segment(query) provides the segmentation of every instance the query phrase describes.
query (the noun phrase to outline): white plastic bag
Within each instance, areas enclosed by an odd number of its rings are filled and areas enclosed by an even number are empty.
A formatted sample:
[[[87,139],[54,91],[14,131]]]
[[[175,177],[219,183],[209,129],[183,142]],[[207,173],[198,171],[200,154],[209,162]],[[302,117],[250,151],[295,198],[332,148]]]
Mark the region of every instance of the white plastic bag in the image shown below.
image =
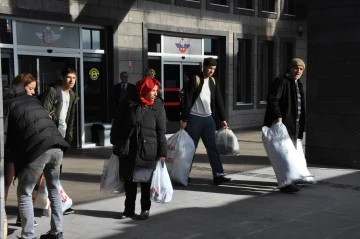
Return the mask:
[[[238,155],[240,154],[240,150],[238,141],[236,136],[233,132],[233,131],[228,128],[224,129],[222,129],[216,132],[216,148],[219,153],[219,154],[228,155]]]
[[[51,212],[50,201],[48,197],[48,192],[44,175],[42,174],[39,180],[38,185],[39,185],[38,190],[34,190],[33,195],[33,204],[34,208],[38,208],[43,209],[43,215],[46,216],[51,216]],[[72,199],[67,195],[60,182],[59,185],[59,195],[60,193],[62,212],[63,212],[72,206]]]
[[[288,134],[286,127],[283,123],[276,123],[271,126],[271,128],[264,126],[262,129],[262,139],[264,147],[267,153],[275,173],[278,183],[278,187],[283,187],[291,184],[296,181],[303,180],[310,177],[313,177],[308,170],[306,166],[305,156],[301,157],[300,153],[296,150],[294,145]],[[302,146],[300,147],[302,153]]]
[[[60,182],[59,184],[59,191],[61,199],[62,211],[63,212],[70,208],[72,205],[72,200],[67,194],[63,188]]]
[[[166,203],[171,202],[173,194],[173,189],[169,175],[167,171],[166,165],[164,162],[158,161],[156,167],[155,171],[154,171],[150,189],[150,199],[155,202],[162,203]]]
[[[48,198],[48,192],[46,186],[45,178],[43,173],[42,173],[38,181],[37,185],[33,191],[32,195],[33,201],[33,207],[35,208],[44,209],[48,209],[50,206],[50,202]]]
[[[103,171],[100,183],[100,192],[107,194],[115,194],[124,192],[124,183],[120,180],[119,173],[119,159],[117,155],[112,154],[110,158],[105,160],[104,163],[103,167]]]
[[[167,140],[167,147],[168,145],[166,163],[171,180],[179,183],[185,186],[187,186],[190,171],[194,154],[195,154],[195,146],[193,140],[185,130],[181,129],[173,135]]]

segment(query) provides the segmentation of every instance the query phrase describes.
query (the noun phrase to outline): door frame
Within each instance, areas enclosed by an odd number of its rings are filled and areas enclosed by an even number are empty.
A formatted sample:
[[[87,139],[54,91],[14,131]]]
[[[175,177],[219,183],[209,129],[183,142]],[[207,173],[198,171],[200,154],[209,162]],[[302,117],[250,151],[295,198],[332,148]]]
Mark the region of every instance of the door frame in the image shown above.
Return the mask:
[[[79,63],[77,71],[78,77],[76,86],[77,92],[80,98],[78,105],[78,118],[77,123],[78,121],[77,130],[78,128],[77,137],[77,147],[82,148],[85,144],[85,130],[84,107],[84,96],[83,87],[84,83],[83,60],[83,56],[80,52],[75,49],[69,50],[54,51],[55,47],[50,49],[54,50],[50,52],[42,47],[32,47],[25,46],[19,47],[14,52],[14,75],[19,75],[19,55],[22,55],[38,57],[52,57],[73,58],[75,62],[78,61]],[[40,71],[39,61],[37,61],[37,83],[39,83]]]

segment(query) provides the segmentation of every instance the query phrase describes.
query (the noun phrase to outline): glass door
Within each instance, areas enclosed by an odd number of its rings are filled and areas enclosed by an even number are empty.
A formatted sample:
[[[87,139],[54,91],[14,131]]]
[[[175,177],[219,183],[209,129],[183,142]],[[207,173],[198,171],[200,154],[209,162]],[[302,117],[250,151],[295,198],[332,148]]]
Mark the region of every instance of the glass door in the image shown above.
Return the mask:
[[[163,79],[162,83],[163,87],[165,107],[167,114],[168,120],[173,121],[179,121],[180,117],[181,95],[181,89],[185,86],[184,77],[186,75],[191,77],[195,74],[201,71],[201,62],[164,62],[163,69]]]
[[[44,56],[22,55],[18,55],[19,73],[28,72],[32,74],[37,80],[37,85],[36,90],[37,94],[41,94],[58,80],[60,79],[61,72],[63,68],[68,67],[76,70],[78,74],[78,78],[74,90],[78,92],[79,96],[80,75],[79,68],[79,58],[69,57],[52,57]],[[77,105],[77,116],[75,122],[74,132],[74,136],[76,135],[73,142],[74,146],[80,147],[81,143],[80,136],[81,135],[80,130],[81,128],[79,123],[80,121],[80,112],[79,110],[80,106],[80,102]]]
[[[37,80],[37,87],[36,92],[39,94],[43,93],[50,86],[60,79],[61,72],[63,68],[68,67],[75,69],[78,73],[78,79],[79,77],[78,62],[78,58],[56,57],[38,56],[22,55],[18,55],[19,69],[19,73],[28,72],[32,74]],[[77,91],[78,86],[79,82],[78,80],[74,90]]]

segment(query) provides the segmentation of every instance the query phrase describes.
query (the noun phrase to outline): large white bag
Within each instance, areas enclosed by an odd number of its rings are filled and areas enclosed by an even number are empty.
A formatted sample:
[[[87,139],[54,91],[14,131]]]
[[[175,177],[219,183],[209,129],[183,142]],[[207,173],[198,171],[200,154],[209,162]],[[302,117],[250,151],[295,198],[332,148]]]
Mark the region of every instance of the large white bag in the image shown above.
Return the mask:
[[[155,171],[154,171],[150,189],[150,199],[155,202],[162,203],[166,203],[171,202],[173,194],[173,189],[169,175],[167,170],[166,165],[164,162],[158,161],[156,167]]]
[[[192,165],[192,161],[195,153],[195,147],[194,143],[192,139],[186,131],[181,129],[170,137],[167,141],[167,147],[168,145],[167,153],[167,157],[166,161],[168,170],[170,177],[173,181],[181,184],[187,186],[190,170]]]
[[[222,129],[216,132],[215,138],[216,142],[216,148],[219,153],[219,154],[228,155],[238,155],[240,154],[240,150],[238,141],[236,136],[233,132],[233,131],[228,128],[224,129]]]
[[[105,160],[104,162],[102,175],[100,183],[100,192],[107,194],[113,194],[120,193],[124,192],[124,183],[120,180],[119,173],[119,157],[114,154],[112,154],[110,158]]]
[[[50,206],[50,202],[48,198],[48,192],[46,186],[45,178],[43,173],[42,173],[35,188],[32,193],[33,205],[34,208],[44,209],[48,209]]]
[[[262,129],[262,139],[264,147],[267,153],[275,173],[278,183],[278,187],[283,187],[291,184],[296,181],[307,180],[311,179],[313,177],[308,170],[306,165],[306,161],[302,150],[302,146],[297,145],[298,151],[295,147],[291,139],[288,134],[286,127],[283,123],[276,123],[271,126],[271,128],[264,126]]]
[[[51,212],[50,201],[48,197],[48,192],[44,175],[42,174],[39,179],[38,184],[38,189],[33,191],[33,207],[43,209],[43,214],[48,217],[51,216]],[[60,182],[59,183],[59,195],[60,193],[62,212],[64,212],[65,211],[72,206],[73,203],[72,200],[67,194],[63,188]]]

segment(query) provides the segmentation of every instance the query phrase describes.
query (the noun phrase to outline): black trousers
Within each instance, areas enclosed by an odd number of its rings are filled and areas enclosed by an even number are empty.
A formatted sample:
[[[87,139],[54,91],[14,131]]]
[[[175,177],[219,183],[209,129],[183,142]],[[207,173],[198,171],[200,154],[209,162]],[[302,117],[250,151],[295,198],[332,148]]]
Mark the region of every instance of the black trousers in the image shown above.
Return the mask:
[[[137,187],[138,183],[136,182],[129,181],[125,180],[124,184],[125,188],[125,197],[126,195],[125,202],[125,213],[130,215],[135,213],[135,206],[137,191]],[[141,205],[141,212],[148,210],[150,210],[151,205],[150,196],[150,190],[151,182],[147,183],[140,183],[141,191],[141,201],[140,199]]]

